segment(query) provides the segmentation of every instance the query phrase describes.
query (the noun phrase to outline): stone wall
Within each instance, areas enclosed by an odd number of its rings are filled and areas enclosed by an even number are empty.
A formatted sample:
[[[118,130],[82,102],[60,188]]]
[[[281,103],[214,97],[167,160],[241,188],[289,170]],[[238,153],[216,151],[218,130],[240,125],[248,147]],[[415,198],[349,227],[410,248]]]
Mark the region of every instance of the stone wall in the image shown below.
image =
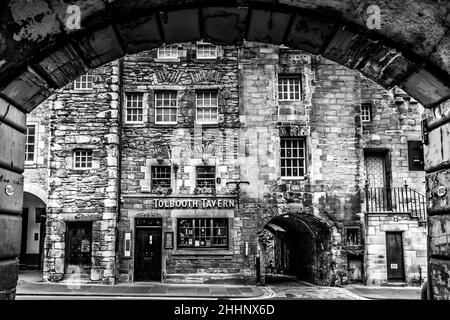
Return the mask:
[[[164,281],[189,282],[214,282],[220,279],[228,281],[247,281],[249,270],[253,268],[250,264],[251,259],[243,256],[244,234],[249,234],[252,229],[248,221],[238,210],[230,209],[204,210],[178,209],[153,209],[152,200],[164,198],[177,199],[188,197],[197,199],[211,196],[196,193],[196,166],[203,165],[216,166],[216,176],[220,179],[213,197],[233,197],[234,186],[227,186],[226,182],[240,180],[237,151],[239,119],[238,106],[238,73],[237,48],[231,47],[219,48],[217,59],[207,60],[196,59],[194,44],[178,44],[180,59],[172,63],[158,60],[156,50],[125,57],[123,64],[123,94],[140,92],[144,94],[143,112],[144,116],[142,123],[134,124],[124,122],[122,134],[122,168],[121,185],[123,201],[120,216],[120,230],[135,232],[135,217],[163,217],[162,233],[174,231],[176,243],[176,218],[187,217],[225,217],[229,219],[230,231],[230,242],[227,249],[206,251],[184,250],[178,248],[163,250],[162,276]],[[177,123],[173,125],[162,125],[155,123],[155,90],[173,90],[177,91],[178,116]],[[216,90],[218,94],[218,124],[200,126],[196,122],[196,90]],[[151,166],[167,165],[172,167],[172,190],[168,196],[141,191],[151,187]],[[121,240],[119,248],[120,269],[121,279],[129,281],[134,277],[133,259],[123,258],[123,245]]]
[[[367,217],[367,235],[366,258],[365,262],[366,268],[367,285],[388,285],[387,272],[386,247],[386,232],[402,232],[404,261],[404,268],[407,285],[416,286],[422,286],[427,277],[427,227],[416,220],[411,218],[409,214],[390,215],[376,214],[372,214]]]
[[[67,222],[92,221],[92,264],[89,276],[90,280],[113,283],[115,278],[115,245],[118,175],[118,141],[119,74],[118,61],[98,68],[94,71],[94,89],[86,91],[73,90],[73,83],[60,90],[48,101],[51,114],[50,123],[50,144],[47,233],[45,245],[44,280],[57,281],[64,278],[65,236]],[[78,148],[93,150],[92,169],[86,170],[76,170],[73,165],[73,151]]]
[[[25,163],[24,180],[24,191],[33,193],[46,203],[48,188],[48,168],[49,146],[49,129],[50,113],[49,102],[46,101],[33,110],[31,113],[27,114],[27,125],[36,125],[36,132],[35,163]]]

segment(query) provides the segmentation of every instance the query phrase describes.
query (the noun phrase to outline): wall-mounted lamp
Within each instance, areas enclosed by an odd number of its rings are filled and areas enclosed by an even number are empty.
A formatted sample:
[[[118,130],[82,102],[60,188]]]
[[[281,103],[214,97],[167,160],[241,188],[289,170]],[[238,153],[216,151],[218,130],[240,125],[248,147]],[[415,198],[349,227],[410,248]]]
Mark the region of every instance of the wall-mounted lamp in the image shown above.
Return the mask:
[[[221,183],[221,178],[219,177],[216,178],[216,183],[219,184]]]
[[[159,163],[163,162],[163,158],[159,156],[158,156],[156,160],[157,160],[158,164]]]

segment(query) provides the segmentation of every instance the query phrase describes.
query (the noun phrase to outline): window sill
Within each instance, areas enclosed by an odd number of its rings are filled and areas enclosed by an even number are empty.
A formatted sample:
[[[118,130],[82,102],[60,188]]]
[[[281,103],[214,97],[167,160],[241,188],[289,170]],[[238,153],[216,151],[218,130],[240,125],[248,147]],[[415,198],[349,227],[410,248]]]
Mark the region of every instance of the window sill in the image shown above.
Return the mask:
[[[230,250],[218,249],[212,248],[201,248],[197,249],[178,249],[173,251],[172,254],[174,256],[225,256],[232,256],[233,254],[234,253]]]
[[[178,58],[155,58],[154,61],[157,62],[161,62],[168,63],[172,62],[175,63],[180,62],[180,57],[176,57]]]
[[[302,181],[307,180],[307,177],[280,177],[280,181],[281,180],[285,182],[290,181]]]
[[[27,169],[37,168],[37,164],[34,162],[29,162],[31,163],[26,163],[24,164],[24,168]]]

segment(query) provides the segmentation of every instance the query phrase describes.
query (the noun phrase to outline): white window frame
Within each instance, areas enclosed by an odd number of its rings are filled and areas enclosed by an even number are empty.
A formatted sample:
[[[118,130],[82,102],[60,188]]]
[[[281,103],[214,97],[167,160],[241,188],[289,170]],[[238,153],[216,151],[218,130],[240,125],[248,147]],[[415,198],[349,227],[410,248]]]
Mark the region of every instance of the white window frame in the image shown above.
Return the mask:
[[[85,75],[83,75],[79,78],[73,82],[73,89],[79,91],[89,91],[93,89],[94,75],[92,71],[88,71]],[[86,84],[86,87],[84,88],[83,89],[82,84]]]
[[[307,166],[306,159],[307,155],[306,142],[306,137],[280,137],[280,175],[281,179],[288,180],[305,179],[307,172]],[[302,161],[303,165],[303,175],[293,176],[294,175],[282,175],[282,160],[293,160]],[[300,145],[303,149],[303,155],[301,158],[299,152],[300,148],[297,149],[297,157],[287,157],[285,152],[285,157],[282,157],[282,140],[300,141]],[[285,174],[287,173],[287,169],[289,168],[292,170],[294,168],[291,164],[290,168],[286,165],[284,167],[286,170]],[[298,171],[302,167],[297,166]],[[287,148],[284,149],[287,150]],[[292,151],[292,146],[291,149]]]
[[[196,122],[199,124],[217,124],[218,122],[218,94],[217,90],[200,90],[196,91]],[[199,119],[199,109],[203,109],[203,112],[207,109],[211,110],[215,110],[215,120],[204,121],[205,118],[203,113],[203,119]],[[214,106],[213,104],[206,106],[204,105],[205,99],[204,94],[215,94],[215,102]],[[199,107],[199,99],[198,95],[200,94],[204,95],[203,96],[202,101],[203,101],[203,105]],[[212,100],[211,96],[209,100]]]
[[[27,165],[32,165],[36,164],[37,160],[38,144],[38,136],[39,136],[38,132],[38,128],[39,128],[37,123],[28,123],[26,124],[27,130],[26,134],[25,147],[25,160],[24,164]],[[34,127],[35,132],[34,137],[34,142],[33,159],[31,160],[27,160],[28,156],[27,147],[29,145],[28,140],[28,127]]]
[[[175,60],[179,59],[179,54],[178,45],[163,45],[157,49],[157,59],[164,60]]]
[[[154,121],[155,119],[155,124],[177,124],[178,122],[178,92],[175,90],[155,90],[154,93],[154,110],[155,116]],[[175,94],[175,99],[176,105],[174,106],[157,106],[157,95],[160,94],[165,94],[163,93],[168,93]],[[175,109],[175,121],[158,121],[157,119],[158,113],[158,109]],[[170,102],[173,99],[169,99]]]
[[[278,75],[277,90],[277,95],[278,101],[301,101],[302,99],[302,79],[301,75]],[[291,92],[291,87],[289,79],[290,80],[298,80],[298,84],[296,86],[298,89],[298,99],[295,98],[295,94],[296,94],[295,90]],[[280,87],[284,87],[284,84],[280,83],[280,82],[284,80],[288,80],[286,85],[287,91],[280,90]],[[291,95],[292,92],[294,95],[294,98],[290,98]],[[287,98],[284,98],[284,95],[287,95]],[[282,98],[279,97],[282,96]]]
[[[207,59],[217,59],[218,55],[218,46],[213,44],[201,41],[198,41],[196,45],[196,59],[204,60]],[[213,54],[209,55],[205,55],[205,51],[204,50],[206,48],[208,48],[207,52],[209,53],[213,52]],[[208,49],[212,48],[215,50],[213,51]],[[199,48],[203,48],[203,50],[199,50],[201,49]]]
[[[366,123],[370,123],[372,120],[372,104],[368,103],[363,103],[360,105],[361,111],[361,122]],[[366,107],[367,105],[367,108],[363,108]]]
[[[73,150],[73,169],[76,170],[89,170],[93,168],[93,150],[91,149],[77,149]],[[90,152],[90,166],[82,167],[78,167],[76,166],[77,164],[76,160],[77,156],[77,152]],[[89,156],[88,154],[84,157],[86,157],[86,163]]]
[[[124,122],[128,124],[139,124],[144,123],[144,95],[143,93],[135,92],[129,92],[125,93],[125,110],[124,115],[125,117]],[[132,121],[134,120],[128,120],[128,115],[131,110],[135,111],[140,109],[142,111],[141,114],[142,119],[140,120]],[[128,102],[135,103],[133,102],[139,103],[140,101],[140,107],[133,106],[129,107]],[[134,99],[129,100],[131,96],[140,98],[140,100],[138,99],[134,100]],[[132,119],[134,115],[132,115]]]

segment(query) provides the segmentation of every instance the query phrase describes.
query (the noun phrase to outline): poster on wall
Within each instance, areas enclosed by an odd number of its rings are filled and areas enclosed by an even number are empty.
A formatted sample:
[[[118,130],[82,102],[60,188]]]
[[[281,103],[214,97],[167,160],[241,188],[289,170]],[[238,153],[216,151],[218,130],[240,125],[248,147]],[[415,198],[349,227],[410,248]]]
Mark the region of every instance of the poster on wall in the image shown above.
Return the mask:
[[[165,245],[165,249],[173,249],[174,243],[173,237],[174,233],[172,232],[165,232],[165,241],[164,239]]]

